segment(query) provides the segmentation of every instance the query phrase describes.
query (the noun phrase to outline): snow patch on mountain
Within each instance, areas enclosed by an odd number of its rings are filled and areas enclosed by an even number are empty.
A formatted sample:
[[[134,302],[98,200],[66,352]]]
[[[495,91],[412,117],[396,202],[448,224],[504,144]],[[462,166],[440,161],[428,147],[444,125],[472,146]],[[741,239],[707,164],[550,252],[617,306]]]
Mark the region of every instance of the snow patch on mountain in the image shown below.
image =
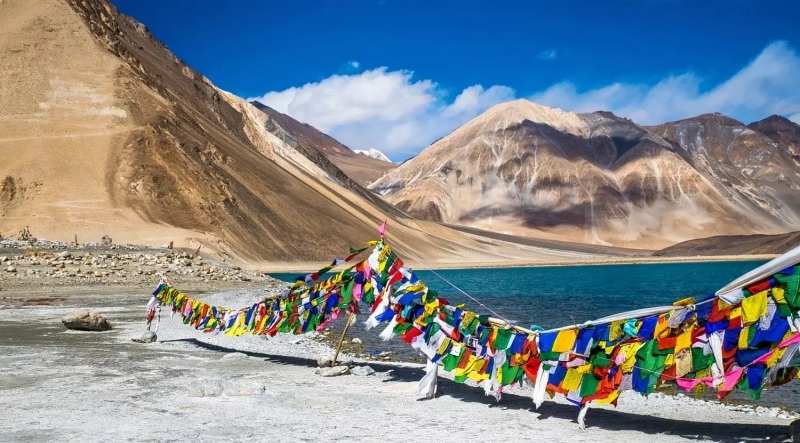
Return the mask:
[[[354,150],[355,153],[363,155],[379,160],[391,163],[394,163],[389,157],[379,150],[374,148],[371,148],[367,150]]]

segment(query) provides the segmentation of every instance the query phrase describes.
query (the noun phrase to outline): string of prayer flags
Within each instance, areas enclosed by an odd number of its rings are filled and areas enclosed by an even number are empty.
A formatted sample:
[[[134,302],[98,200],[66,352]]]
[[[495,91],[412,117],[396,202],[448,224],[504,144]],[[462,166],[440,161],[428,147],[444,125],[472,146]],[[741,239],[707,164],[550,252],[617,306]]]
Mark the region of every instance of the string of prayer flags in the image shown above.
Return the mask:
[[[450,303],[427,286],[381,238],[316,272],[299,277],[287,294],[237,310],[209,305],[162,283],[152,295],[156,301],[180,314],[184,322],[199,330],[230,335],[291,333],[298,334],[323,329],[343,311],[358,313],[362,304],[370,308],[366,328],[383,327],[379,335],[385,340],[398,337],[425,356],[429,363],[418,391],[433,395],[438,368],[451,373],[455,382],[480,384],[487,394],[499,399],[504,387],[517,383],[532,385],[534,402],[539,405],[547,395],[561,394],[571,402],[582,407],[581,418],[588,403],[615,404],[624,389],[647,395],[668,385],[687,390],[711,387],[721,399],[737,388],[757,399],[764,387],[782,384],[797,378],[798,368],[794,360],[800,348],[800,267],[797,262],[748,283],[703,299],[685,298],[668,307],[642,309],[583,324],[552,330],[528,330]],[[351,261],[371,246],[370,256],[339,272],[323,278],[334,267]]]

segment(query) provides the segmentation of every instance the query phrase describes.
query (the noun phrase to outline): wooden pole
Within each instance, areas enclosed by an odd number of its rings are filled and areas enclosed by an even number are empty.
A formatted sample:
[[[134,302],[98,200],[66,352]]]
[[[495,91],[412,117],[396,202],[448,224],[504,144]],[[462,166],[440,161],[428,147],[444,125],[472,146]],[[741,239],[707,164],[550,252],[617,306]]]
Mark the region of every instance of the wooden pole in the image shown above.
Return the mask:
[[[344,327],[338,344],[334,355],[330,366],[336,366],[338,356],[342,347],[347,332],[353,319],[354,314],[351,312],[348,316],[347,322]]]

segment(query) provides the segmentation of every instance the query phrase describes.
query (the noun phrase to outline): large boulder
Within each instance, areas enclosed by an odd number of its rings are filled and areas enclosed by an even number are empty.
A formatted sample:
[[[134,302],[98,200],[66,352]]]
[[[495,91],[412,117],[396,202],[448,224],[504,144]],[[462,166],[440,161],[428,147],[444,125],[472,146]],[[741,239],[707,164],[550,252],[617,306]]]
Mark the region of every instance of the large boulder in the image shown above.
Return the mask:
[[[109,321],[99,313],[86,311],[82,311],[67,315],[62,318],[62,322],[67,329],[86,331],[106,331],[112,329],[112,327]]]

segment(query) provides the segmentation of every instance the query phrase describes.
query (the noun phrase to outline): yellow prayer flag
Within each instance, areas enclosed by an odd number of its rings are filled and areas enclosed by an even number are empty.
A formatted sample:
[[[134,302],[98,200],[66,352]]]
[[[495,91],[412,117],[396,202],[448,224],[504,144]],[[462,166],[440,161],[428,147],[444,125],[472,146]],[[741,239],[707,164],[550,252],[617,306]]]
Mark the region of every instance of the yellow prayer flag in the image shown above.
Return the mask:
[[[577,370],[577,368],[569,368],[561,384],[561,388],[567,391],[575,391],[579,388],[582,377],[582,373]]]
[[[692,337],[693,327],[689,327],[679,335],[676,340],[675,351],[677,353],[683,350],[691,347],[692,343]]]
[[[738,338],[738,349],[747,349],[749,346],[749,327],[743,327],[740,332],[740,334]]]
[[[551,351],[561,353],[570,351],[573,349],[577,336],[577,329],[569,329],[565,330],[559,331],[553,344]]]
[[[766,314],[767,306],[767,299],[768,291],[767,289],[742,300],[741,304],[743,325],[749,325],[757,322],[760,318]]]
[[[771,294],[776,303],[784,304],[788,303],[787,302],[785,298],[785,293],[784,289],[779,287],[776,287],[771,289]]]
[[[607,397],[603,398],[599,398],[592,400],[592,403],[599,404],[610,404],[614,402],[618,397],[620,393],[619,390],[615,390],[610,393]]]
[[[621,337],[623,333],[623,326],[625,321],[621,320],[611,322],[609,332],[609,341],[614,341]]]

